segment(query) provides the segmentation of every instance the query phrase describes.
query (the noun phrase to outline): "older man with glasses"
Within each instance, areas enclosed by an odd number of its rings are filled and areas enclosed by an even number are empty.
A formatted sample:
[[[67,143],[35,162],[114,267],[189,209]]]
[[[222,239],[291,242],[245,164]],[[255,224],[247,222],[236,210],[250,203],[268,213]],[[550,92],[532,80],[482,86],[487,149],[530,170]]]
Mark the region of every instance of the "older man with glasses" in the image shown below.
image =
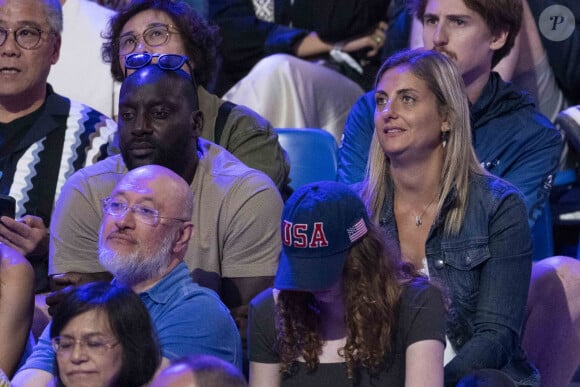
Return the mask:
[[[242,353],[240,336],[228,311],[215,293],[192,282],[184,260],[190,238],[195,232],[191,220],[193,209],[201,204],[196,203],[189,185],[179,176],[166,168],[156,165],[147,165],[131,170],[120,179],[107,198],[101,201],[102,219],[99,235],[99,262],[113,274],[115,283],[129,287],[139,295],[149,313],[160,344],[162,355],[161,369],[167,367],[172,361],[187,355],[202,354],[216,356],[242,369]],[[32,355],[13,380],[13,386],[46,385],[55,375],[55,351],[64,356],[59,350],[59,342],[50,342],[50,325],[43,332]],[[96,372],[94,364],[87,363],[85,367],[77,368]],[[88,373],[85,382],[78,385],[88,385],[91,378]]]
[[[185,260],[194,281],[217,291],[238,322],[244,334],[247,315],[247,304],[251,298],[271,284],[277,265],[280,250],[279,221],[283,205],[280,195],[272,181],[263,173],[246,166],[226,150],[200,137],[204,117],[199,107],[195,85],[185,66],[186,61],[182,56],[169,54],[157,57],[139,53],[140,57],[128,57],[128,75],[122,85],[119,103],[119,144],[121,153],[80,171],[69,178],[60,195],[51,224],[51,248],[50,269],[56,288],[87,282],[106,275],[109,268],[98,261],[97,252],[102,199],[109,197],[114,186],[127,172],[145,165],[155,164],[167,167],[185,179],[194,194],[195,206],[192,217],[182,216],[177,213],[159,215],[191,220],[196,229],[191,238]],[[144,209],[127,202],[132,211],[131,218],[144,218]],[[108,213],[118,214],[125,211],[123,203],[105,207]],[[58,298],[46,298],[50,304]]]
[[[52,66],[58,61],[61,46],[62,10],[58,0],[5,0],[0,3],[0,193],[14,197],[16,204],[16,220],[6,216],[0,217],[0,242],[10,245],[28,258],[36,269],[36,292],[47,290],[48,225],[50,221],[54,203],[66,178],[79,169],[106,157],[106,145],[112,138],[117,126],[112,120],[87,106],[70,100],[55,93],[46,80]]]

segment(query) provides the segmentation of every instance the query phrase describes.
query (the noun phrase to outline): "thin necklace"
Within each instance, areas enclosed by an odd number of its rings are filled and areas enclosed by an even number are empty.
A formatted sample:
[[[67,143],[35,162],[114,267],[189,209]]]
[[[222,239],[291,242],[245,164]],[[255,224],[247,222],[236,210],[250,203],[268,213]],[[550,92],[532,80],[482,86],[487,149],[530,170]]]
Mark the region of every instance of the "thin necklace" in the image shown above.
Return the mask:
[[[422,218],[425,214],[428,209],[433,203],[437,196],[437,195],[433,197],[433,198],[429,203],[424,209],[420,215],[415,215],[415,223],[416,227],[420,227],[422,224]]]

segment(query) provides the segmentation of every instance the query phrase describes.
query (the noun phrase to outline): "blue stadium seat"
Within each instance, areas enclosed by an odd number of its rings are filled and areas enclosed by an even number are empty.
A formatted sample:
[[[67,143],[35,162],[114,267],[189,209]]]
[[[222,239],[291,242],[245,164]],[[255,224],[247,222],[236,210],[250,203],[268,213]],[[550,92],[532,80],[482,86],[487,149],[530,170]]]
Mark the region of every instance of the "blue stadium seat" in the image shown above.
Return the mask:
[[[276,128],[280,144],[286,151],[288,155],[290,163],[290,185],[294,190],[307,183],[324,180],[336,180],[337,176],[338,156],[338,148],[334,137],[329,133],[321,129],[308,128],[304,129],[290,128]]]

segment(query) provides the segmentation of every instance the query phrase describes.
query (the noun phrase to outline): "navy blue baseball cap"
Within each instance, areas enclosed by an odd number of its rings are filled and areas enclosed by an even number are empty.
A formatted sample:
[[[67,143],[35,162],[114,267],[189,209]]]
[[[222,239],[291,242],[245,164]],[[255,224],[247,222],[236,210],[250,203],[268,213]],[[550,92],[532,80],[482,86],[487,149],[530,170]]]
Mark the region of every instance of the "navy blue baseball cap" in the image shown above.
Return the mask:
[[[348,252],[353,243],[363,237],[368,231],[369,218],[365,207],[359,196],[345,184],[332,181],[325,181],[303,185],[286,202],[282,216],[281,232],[283,245],[278,268],[274,283],[275,288],[283,290],[319,291],[331,288],[340,279]]]

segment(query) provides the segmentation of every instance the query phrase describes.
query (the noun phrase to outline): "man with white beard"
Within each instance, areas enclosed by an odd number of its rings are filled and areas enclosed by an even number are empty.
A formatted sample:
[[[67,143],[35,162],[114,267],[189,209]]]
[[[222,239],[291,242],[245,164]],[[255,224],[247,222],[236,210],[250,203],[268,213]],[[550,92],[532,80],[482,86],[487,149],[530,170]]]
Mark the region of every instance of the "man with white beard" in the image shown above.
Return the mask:
[[[242,353],[240,336],[227,308],[215,293],[192,282],[187,267],[183,261],[189,240],[193,232],[193,226],[190,220],[193,208],[193,194],[185,180],[167,168],[156,165],[148,165],[131,170],[119,182],[108,197],[102,201],[103,217],[99,235],[99,260],[104,267],[115,276],[114,282],[131,287],[138,294],[149,311],[157,332],[163,355],[161,368],[167,367],[172,360],[192,354],[207,354],[217,356],[241,368]],[[49,325],[43,333],[33,353],[12,381],[15,386],[44,384],[51,380],[54,374],[54,352],[50,344]]]
[[[193,227],[190,220],[193,204],[192,192],[183,179],[171,171],[163,167],[153,165],[137,169],[124,177],[108,197],[102,201],[103,219],[99,233],[99,261],[109,272],[113,273],[117,281],[138,289],[149,288],[151,282],[156,283],[174,268],[182,262]],[[156,203],[153,192],[165,193],[166,189],[172,189],[174,200]],[[161,216],[160,213],[179,213],[176,217]]]

